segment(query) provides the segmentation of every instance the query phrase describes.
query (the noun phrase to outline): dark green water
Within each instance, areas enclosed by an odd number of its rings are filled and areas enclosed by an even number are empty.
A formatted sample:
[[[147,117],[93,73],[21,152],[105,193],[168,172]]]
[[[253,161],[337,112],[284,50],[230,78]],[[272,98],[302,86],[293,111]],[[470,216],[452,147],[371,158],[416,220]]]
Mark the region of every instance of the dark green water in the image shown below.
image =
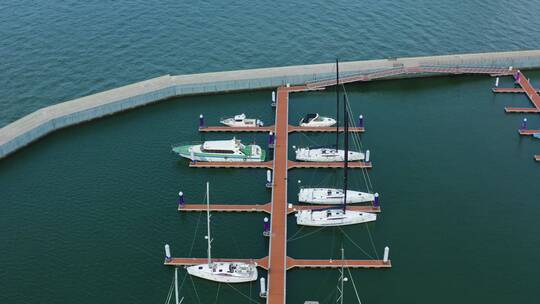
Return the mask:
[[[311,235],[312,229],[297,230],[293,216],[288,219],[289,238],[308,235],[288,243],[289,256],[301,258],[337,258],[342,243],[348,258],[381,257],[384,246],[389,245],[394,267],[390,270],[354,270],[352,274],[364,303],[465,303],[474,302],[507,303],[524,302],[536,298],[537,275],[540,258],[540,243],[538,236],[540,166],[530,158],[540,145],[529,138],[520,139],[515,133],[522,116],[504,114],[503,105],[527,105],[527,98],[518,95],[494,96],[490,91],[492,78],[464,76],[375,82],[348,86],[353,111],[366,117],[367,132],[362,136],[364,145],[371,149],[375,168],[370,171],[376,190],[382,193],[383,212],[375,224],[343,228],[344,232],[330,228]],[[268,90],[244,93],[180,98],[59,131],[0,162],[0,184],[2,188],[2,211],[0,215],[0,239],[3,249],[0,258],[0,303],[108,303],[112,302],[153,303],[164,301],[173,274],[172,269],[162,266],[164,244],[170,242],[174,256],[205,256],[204,215],[176,213],[177,191],[184,190],[188,202],[203,202],[205,181],[210,181],[213,202],[263,203],[270,201],[270,192],[265,190],[265,170],[192,169],[169,152],[170,143],[202,139],[196,129],[198,113],[204,113],[209,125],[221,116],[238,112],[255,113],[270,124],[273,119]],[[267,242],[261,237],[263,214],[214,214],[214,257],[263,257],[267,251]],[[292,270],[287,277],[287,302],[300,304],[305,298],[332,301],[337,270]],[[330,114],[334,112],[334,94],[329,91],[293,94],[291,100],[290,120],[295,121],[304,113],[313,109]],[[292,170],[289,176],[289,199],[294,200],[297,179],[310,184],[333,183],[339,176],[334,170]],[[220,285],[217,303],[250,303],[238,291],[258,301],[258,284],[234,286]],[[218,285],[194,279],[200,303],[214,303]],[[331,135],[293,135],[289,145],[332,141]],[[181,290],[189,304],[199,302],[189,278]],[[245,141],[267,142],[264,135],[238,134]],[[353,187],[362,188],[359,171],[353,171]],[[353,301],[354,293],[350,284],[347,288],[347,299]],[[228,135],[206,134],[207,139],[222,138]],[[530,116],[530,125],[540,125],[538,118]],[[528,72],[534,80],[540,73]],[[368,229],[373,237],[374,249],[369,238]]]
[[[348,86],[353,111],[366,117],[367,132],[362,137],[364,145],[371,149],[374,165],[369,175],[382,198],[383,212],[375,224],[326,230],[310,235],[313,229],[298,230],[292,216],[288,220],[288,255],[299,258],[338,258],[341,245],[349,258],[381,257],[385,245],[391,246],[392,270],[354,270],[352,274],[364,303],[538,303],[540,244],[538,236],[540,164],[533,162],[532,155],[540,152],[540,140],[518,137],[516,130],[524,116],[503,114],[503,105],[530,105],[523,95],[492,95],[493,78],[468,76],[376,82]],[[347,60],[540,48],[538,1],[344,1],[229,1],[225,3],[174,1],[6,1],[0,2],[0,84],[0,127],[46,105],[164,74],[178,74],[334,61],[335,56]],[[219,117],[244,112],[273,122],[269,91],[179,98],[56,132],[0,162],[0,303],[161,303],[165,299],[174,270],[163,266],[163,245],[170,242],[174,256],[205,256],[204,215],[176,213],[177,191],[185,191],[188,202],[202,202],[205,181],[211,181],[213,203],[267,203],[270,199],[263,170],[221,170],[193,169],[170,153],[170,144],[203,139],[196,129],[198,115],[204,112],[208,123],[216,124]],[[213,215],[214,257],[263,257],[269,248],[261,235],[263,214],[217,214]],[[337,270],[291,270],[287,277],[287,303],[299,303],[308,298],[333,303]],[[181,286],[187,303],[250,303],[242,294],[258,302],[258,284],[236,286],[237,290],[196,279]],[[289,121],[294,124],[308,110],[334,116],[334,96],[331,91],[293,94]],[[289,199],[293,202],[299,178],[305,184],[322,185],[335,184],[341,175],[335,170],[292,170],[289,176]],[[292,134],[289,145],[333,142],[332,136]],[[265,135],[238,134],[246,142],[266,143]],[[359,171],[353,171],[352,186],[360,189],[364,186]],[[540,116],[528,115],[530,127],[540,128]],[[355,303],[350,283],[346,288],[347,303]],[[540,72],[525,73],[539,87]],[[225,138],[230,135],[206,134],[205,139]]]

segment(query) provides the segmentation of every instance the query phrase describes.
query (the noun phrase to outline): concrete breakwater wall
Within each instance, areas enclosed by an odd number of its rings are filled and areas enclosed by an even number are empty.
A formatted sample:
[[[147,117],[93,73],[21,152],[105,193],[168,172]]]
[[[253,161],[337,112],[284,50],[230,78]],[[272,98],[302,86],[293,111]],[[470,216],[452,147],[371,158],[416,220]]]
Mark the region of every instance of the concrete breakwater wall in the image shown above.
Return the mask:
[[[215,93],[276,87],[289,83],[293,85],[335,77],[335,63],[255,69],[173,76],[167,75],[68,101],[40,109],[0,129],[0,159],[55,130],[136,107],[177,96]],[[524,51],[469,54],[403,58],[347,62],[340,63],[340,75],[345,76],[356,75],[392,69],[427,66],[432,67],[477,67],[506,68],[510,66],[522,69],[540,68],[540,50]],[[398,78],[426,76],[421,74],[392,75],[392,78]]]

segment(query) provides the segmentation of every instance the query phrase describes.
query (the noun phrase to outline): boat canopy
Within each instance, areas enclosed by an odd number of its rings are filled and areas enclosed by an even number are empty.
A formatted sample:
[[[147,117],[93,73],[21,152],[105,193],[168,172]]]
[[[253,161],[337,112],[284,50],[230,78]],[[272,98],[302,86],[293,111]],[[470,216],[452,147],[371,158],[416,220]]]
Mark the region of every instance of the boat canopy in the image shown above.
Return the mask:
[[[234,120],[237,121],[243,121],[246,117],[246,116],[243,112],[242,114],[236,115],[234,116]]]
[[[205,150],[221,150],[219,151],[227,150],[231,151],[235,150],[238,146],[237,143],[238,141],[234,138],[230,140],[226,140],[208,141],[204,142],[202,148]]]
[[[306,123],[307,123],[313,120],[314,119],[316,119],[319,115],[315,113],[309,113],[311,114],[307,114],[303,119],[303,122]]]

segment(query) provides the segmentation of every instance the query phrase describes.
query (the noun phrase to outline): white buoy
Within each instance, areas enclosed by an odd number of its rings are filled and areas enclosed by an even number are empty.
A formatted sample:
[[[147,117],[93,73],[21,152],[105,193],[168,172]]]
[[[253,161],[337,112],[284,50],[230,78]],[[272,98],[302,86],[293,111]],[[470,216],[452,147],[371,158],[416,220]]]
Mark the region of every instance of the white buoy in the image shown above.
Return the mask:
[[[272,175],[271,170],[267,170],[267,182],[270,183],[272,182]]]
[[[495,83],[495,87],[498,87],[499,85],[499,77],[497,77]]]
[[[287,83],[286,86],[288,89],[290,87],[290,83]]]
[[[386,263],[388,263],[389,259],[389,248],[387,245],[384,250],[383,262]]]
[[[171,258],[170,246],[167,243],[165,246],[165,258],[168,260],[172,259]]]
[[[266,281],[264,277],[261,277],[260,280],[260,292],[259,296],[262,298],[266,298],[267,297],[266,286]]]
[[[272,91],[272,102],[275,102],[276,100],[276,96],[275,93],[276,95],[275,91]]]
[[[298,180],[298,184],[301,184],[301,180]]]
[[[509,71],[512,71],[513,67],[511,65],[509,68]]]
[[[288,206],[289,209],[292,209],[293,208],[293,204],[291,203],[289,203]]]
[[[366,150],[365,157],[365,162],[369,162],[370,160],[370,150]]]

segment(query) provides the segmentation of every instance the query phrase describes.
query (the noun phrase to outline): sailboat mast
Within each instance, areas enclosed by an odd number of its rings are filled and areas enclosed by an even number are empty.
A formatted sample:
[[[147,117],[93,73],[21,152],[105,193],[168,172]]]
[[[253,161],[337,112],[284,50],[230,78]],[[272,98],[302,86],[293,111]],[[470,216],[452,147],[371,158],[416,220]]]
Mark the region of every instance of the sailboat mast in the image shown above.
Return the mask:
[[[346,205],[348,185],[348,164],[349,142],[349,136],[348,132],[349,130],[348,121],[347,102],[346,95],[344,95],[344,174],[343,189],[344,193],[343,210],[344,212],[346,209]]]
[[[178,283],[178,267],[175,267],[175,301],[176,299],[175,303],[178,304],[179,304],[179,300]]]
[[[344,250],[345,249],[341,248],[341,260],[342,258],[341,273],[340,282],[341,286],[340,291],[341,291],[340,298],[340,304],[343,304],[344,298]]]
[[[211,264],[211,245],[212,239],[211,241],[210,221],[210,210],[209,203],[210,205],[209,194],[209,182],[207,182],[206,185],[207,208],[207,243],[208,241],[207,248],[208,260],[208,264]]]
[[[339,104],[340,99],[339,96],[339,65],[338,58],[336,58],[336,107],[337,105],[336,112],[336,152],[339,148],[339,111],[340,113]]]

